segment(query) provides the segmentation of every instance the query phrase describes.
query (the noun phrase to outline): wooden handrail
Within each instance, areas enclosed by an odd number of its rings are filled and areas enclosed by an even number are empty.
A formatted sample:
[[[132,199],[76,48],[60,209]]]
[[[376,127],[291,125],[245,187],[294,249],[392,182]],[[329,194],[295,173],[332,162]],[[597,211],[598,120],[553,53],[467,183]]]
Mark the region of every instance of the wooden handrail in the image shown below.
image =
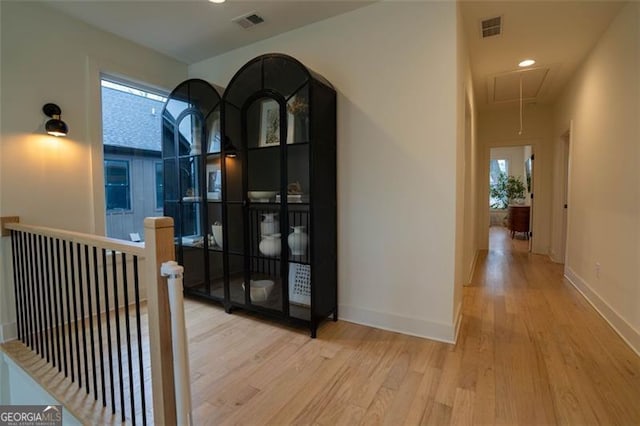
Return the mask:
[[[121,252],[138,256],[141,258],[145,258],[145,244],[132,242],[94,235],[45,227],[14,223],[4,223],[4,229],[27,232],[33,233],[33,234],[62,239],[75,243],[79,243]]]

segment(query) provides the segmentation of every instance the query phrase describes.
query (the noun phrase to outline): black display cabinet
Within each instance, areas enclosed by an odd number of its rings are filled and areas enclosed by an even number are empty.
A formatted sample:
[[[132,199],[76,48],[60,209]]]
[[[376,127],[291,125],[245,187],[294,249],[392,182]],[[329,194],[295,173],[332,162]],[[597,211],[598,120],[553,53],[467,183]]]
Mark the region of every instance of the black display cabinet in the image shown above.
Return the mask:
[[[266,54],[249,61],[233,77],[223,96],[224,171],[223,212],[224,256],[229,288],[229,306],[261,312],[275,317],[307,323],[314,338],[319,323],[331,315],[337,320],[337,222],[336,199],[336,92],[328,81],[293,58],[282,54]],[[251,291],[243,291],[249,282]]]
[[[203,296],[224,302],[224,263],[222,247],[215,245],[211,224],[222,221],[221,175],[221,97],[217,88],[202,80],[190,79],[180,84],[171,92],[165,104],[162,115],[163,200],[164,214],[174,219],[176,256],[177,261],[184,266],[184,287],[186,293]]]
[[[215,88],[200,80],[188,80],[172,91],[164,111],[163,157],[165,176],[165,214],[175,218],[177,258],[185,267],[185,292],[222,302],[227,312],[240,308],[288,321],[306,324],[315,338],[319,323],[331,316],[337,321],[336,97],[336,93],[330,83],[294,58],[280,54],[268,54],[252,59],[235,74],[225,91],[221,102]]]

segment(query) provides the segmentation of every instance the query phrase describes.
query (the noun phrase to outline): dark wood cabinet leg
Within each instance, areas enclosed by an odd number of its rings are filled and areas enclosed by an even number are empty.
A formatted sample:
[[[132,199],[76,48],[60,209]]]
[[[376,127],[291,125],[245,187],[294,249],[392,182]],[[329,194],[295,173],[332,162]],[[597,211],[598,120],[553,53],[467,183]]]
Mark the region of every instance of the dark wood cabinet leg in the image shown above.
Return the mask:
[[[310,327],[310,331],[311,331],[310,335],[312,339],[315,339],[317,336],[317,329],[318,325],[317,322],[313,321],[312,320]]]

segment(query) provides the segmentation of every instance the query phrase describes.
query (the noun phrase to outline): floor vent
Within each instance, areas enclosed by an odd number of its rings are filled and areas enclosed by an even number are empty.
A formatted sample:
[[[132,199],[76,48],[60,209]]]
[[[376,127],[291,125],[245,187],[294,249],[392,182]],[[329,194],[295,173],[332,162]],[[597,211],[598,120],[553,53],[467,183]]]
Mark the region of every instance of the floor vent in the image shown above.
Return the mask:
[[[490,18],[481,21],[481,34],[482,38],[484,38],[501,35],[502,33],[502,16]]]
[[[264,22],[264,19],[256,13],[252,11],[252,13],[245,15],[232,19],[232,21],[240,26],[245,29],[247,29]]]

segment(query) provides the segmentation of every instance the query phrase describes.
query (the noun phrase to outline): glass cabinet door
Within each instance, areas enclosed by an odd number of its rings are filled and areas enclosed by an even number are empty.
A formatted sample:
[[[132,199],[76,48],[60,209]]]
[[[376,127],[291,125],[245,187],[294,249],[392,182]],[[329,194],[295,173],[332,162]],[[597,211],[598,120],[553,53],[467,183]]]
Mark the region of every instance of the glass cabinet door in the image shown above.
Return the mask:
[[[177,172],[178,182],[179,219],[176,228],[180,231],[176,233],[179,240],[179,255],[181,263],[185,267],[184,280],[185,288],[204,293],[208,290],[203,266],[206,260],[203,250],[205,236],[203,223],[204,217],[202,209],[203,194],[202,169],[202,142],[205,134],[204,121],[200,113],[194,110],[188,109],[179,116],[175,126],[176,130],[174,134],[178,168]]]
[[[285,113],[285,105],[272,98],[264,97],[252,102],[245,111],[246,168],[247,205],[245,214],[247,238],[248,244],[245,251],[249,268],[248,273],[251,288],[249,294],[248,303],[272,310],[283,311],[282,255],[285,249],[284,226],[282,222],[281,204],[275,200],[282,191],[282,144],[286,139],[286,122],[281,126],[281,119]]]
[[[176,259],[184,266],[184,288],[188,292],[224,300],[224,272],[223,230],[224,212],[222,203],[224,187],[223,183],[221,103],[220,95],[212,85],[201,79],[189,79],[178,85],[169,96],[163,110],[162,145],[164,196],[164,214],[174,219],[175,231]]]
[[[202,148],[205,155],[205,164],[203,188],[204,202],[206,213],[206,228],[205,233],[207,237],[205,243],[207,250],[208,295],[224,301],[225,295],[224,250],[224,222],[222,201],[223,197],[223,166],[220,107],[219,106],[207,117],[207,146]]]

